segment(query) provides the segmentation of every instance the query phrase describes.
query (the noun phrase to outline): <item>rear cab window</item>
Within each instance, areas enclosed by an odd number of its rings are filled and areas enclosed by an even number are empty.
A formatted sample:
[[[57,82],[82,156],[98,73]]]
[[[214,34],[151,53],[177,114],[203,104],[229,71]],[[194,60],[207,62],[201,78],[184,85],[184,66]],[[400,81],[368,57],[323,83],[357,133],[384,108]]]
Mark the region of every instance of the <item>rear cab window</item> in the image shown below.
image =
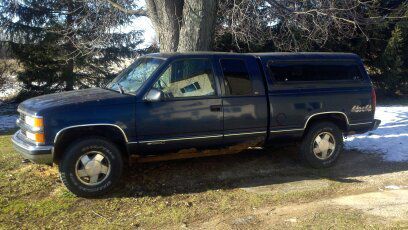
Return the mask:
[[[240,96],[251,95],[253,90],[252,89],[252,83],[249,72],[244,59],[234,58],[220,58],[220,63],[222,71],[224,77],[225,93],[228,96]]]

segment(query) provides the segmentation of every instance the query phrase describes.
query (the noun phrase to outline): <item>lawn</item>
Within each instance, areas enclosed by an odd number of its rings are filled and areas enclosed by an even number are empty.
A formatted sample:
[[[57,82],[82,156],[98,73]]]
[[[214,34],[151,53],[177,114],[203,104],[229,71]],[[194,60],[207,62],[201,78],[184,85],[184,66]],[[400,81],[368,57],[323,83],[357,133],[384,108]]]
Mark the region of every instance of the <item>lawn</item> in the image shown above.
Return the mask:
[[[227,190],[210,190],[202,192],[186,194],[181,193],[172,195],[163,195],[143,194],[143,190],[133,189],[131,183],[129,189],[125,183],[121,189],[111,196],[101,199],[87,199],[77,198],[66,189],[58,178],[57,167],[53,167],[31,164],[23,164],[20,157],[16,154],[11,145],[10,136],[0,136],[0,143],[0,228],[48,228],[68,228],[80,225],[85,229],[97,226],[104,226],[110,228],[133,228],[140,225],[144,228],[171,226],[181,226],[189,222],[210,218],[214,215],[233,212],[237,210],[255,208],[264,202],[265,197],[247,193],[239,189]],[[147,182],[154,190],[158,184],[154,181]]]
[[[263,228],[267,223],[255,214],[261,215],[269,221],[278,220],[269,227],[276,228],[286,227],[301,228],[313,226],[320,227],[332,225],[342,228],[352,226],[359,228],[370,226],[374,228],[381,227],[385,220],[367,215],[359,211],[334,207],[325,207],[324,210],[305,211],[297,222],[285,221],[292,213],[271,215],[268,210],[300,204],[308,204],[332,197],[369,191],[374,188],[345,180],[332,179],[332,172],[324,172],[305,168],[290,158],[265,155],[264,151],[227,156],[185,160],[133,166],[126,174],[122,183],[112,195],[98,199],[89,199],[77,198],[65,188],[59,179],[56,167],[45,166],[28,163],[22,163],[21,159],[12,147],[9,135],[0,136],[0,229],[76,228],[89,229],[101,228],[116,229],[133,229],[138,227],[144,229],[159,228],[176,229],[185,227],[224,228]],[[272,192],[251,192],[241,187],[276,184]],[[309,185],[307,190],[295,184],[312,178],[325,186]],[[387,227],[397,227],[406,226],[404,222],[387,222]],[[316,214],[319,218],[315,220]]]

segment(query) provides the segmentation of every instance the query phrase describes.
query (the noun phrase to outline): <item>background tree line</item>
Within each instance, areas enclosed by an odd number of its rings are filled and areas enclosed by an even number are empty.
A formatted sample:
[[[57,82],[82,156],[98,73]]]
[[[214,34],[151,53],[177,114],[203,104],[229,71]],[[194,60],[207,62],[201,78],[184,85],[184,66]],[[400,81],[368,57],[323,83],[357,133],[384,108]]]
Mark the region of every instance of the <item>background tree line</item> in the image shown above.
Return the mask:
[[[408,3],[404,0],[373,0],[369,1],[353,0],[147,0],[144,8],[134,0],[4,0],[0,3],[1,49],[3,55],[6,49],[11,57],[18,60],[22,67],[18,74],[18,80],[23,83],[22,97],[92,86],[102,86],[113,77],[116,72],[113,66],[122,62],[124,58],[133,58],[142,53],[149,52],[178,52],[208,50],[232,52],[318,51],[353,52],[359,54],[363,59],[378,89],[390,95],[407,93],[408,79]],[[148,16],[152,22],[158,38],[158,44],[142,50],[137,46],[142,43],[141,31],[137,28],[124,33],[121,28],[129,25],[134,18]]]

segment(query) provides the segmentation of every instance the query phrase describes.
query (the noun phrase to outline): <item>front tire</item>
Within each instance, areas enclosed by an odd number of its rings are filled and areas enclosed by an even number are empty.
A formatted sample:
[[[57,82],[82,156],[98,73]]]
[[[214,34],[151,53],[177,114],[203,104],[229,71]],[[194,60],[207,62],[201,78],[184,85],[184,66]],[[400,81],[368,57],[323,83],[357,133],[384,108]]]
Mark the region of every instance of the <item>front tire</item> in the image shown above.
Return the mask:
[[[304,137],[300,147],[300,155],[304,163],[309,165],[314,168],[325,168],[330,167],[334,165],[343,149],[343,139],[342,132],[338,126],[333,123],[329,122],[320,122],[312,125]]]
[[[123,159],[120,151],[113,143],[101,138],[91,138],[84,140],[78,141],[72,144],[66,151],[59,164],[59,168],[61,179],[64,184],[71,192],[80,197],[96,197],[104,195],[109,192],[120,179],[123,168]]]

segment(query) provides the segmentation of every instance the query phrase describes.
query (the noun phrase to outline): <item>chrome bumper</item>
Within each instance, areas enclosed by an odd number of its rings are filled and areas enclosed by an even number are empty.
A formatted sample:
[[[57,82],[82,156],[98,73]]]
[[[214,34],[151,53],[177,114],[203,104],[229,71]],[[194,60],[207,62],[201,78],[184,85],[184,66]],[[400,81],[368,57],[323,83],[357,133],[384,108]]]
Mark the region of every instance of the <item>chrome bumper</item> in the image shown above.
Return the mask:
[[[12,140],[15,149],[20,153],[23,158],[31,161],[35,163],[44,164],[52,164],[53,162],[53,146],[38,146],[28,142],[24,140],[19,137],[19,134],[20,130],[13,135]]]

